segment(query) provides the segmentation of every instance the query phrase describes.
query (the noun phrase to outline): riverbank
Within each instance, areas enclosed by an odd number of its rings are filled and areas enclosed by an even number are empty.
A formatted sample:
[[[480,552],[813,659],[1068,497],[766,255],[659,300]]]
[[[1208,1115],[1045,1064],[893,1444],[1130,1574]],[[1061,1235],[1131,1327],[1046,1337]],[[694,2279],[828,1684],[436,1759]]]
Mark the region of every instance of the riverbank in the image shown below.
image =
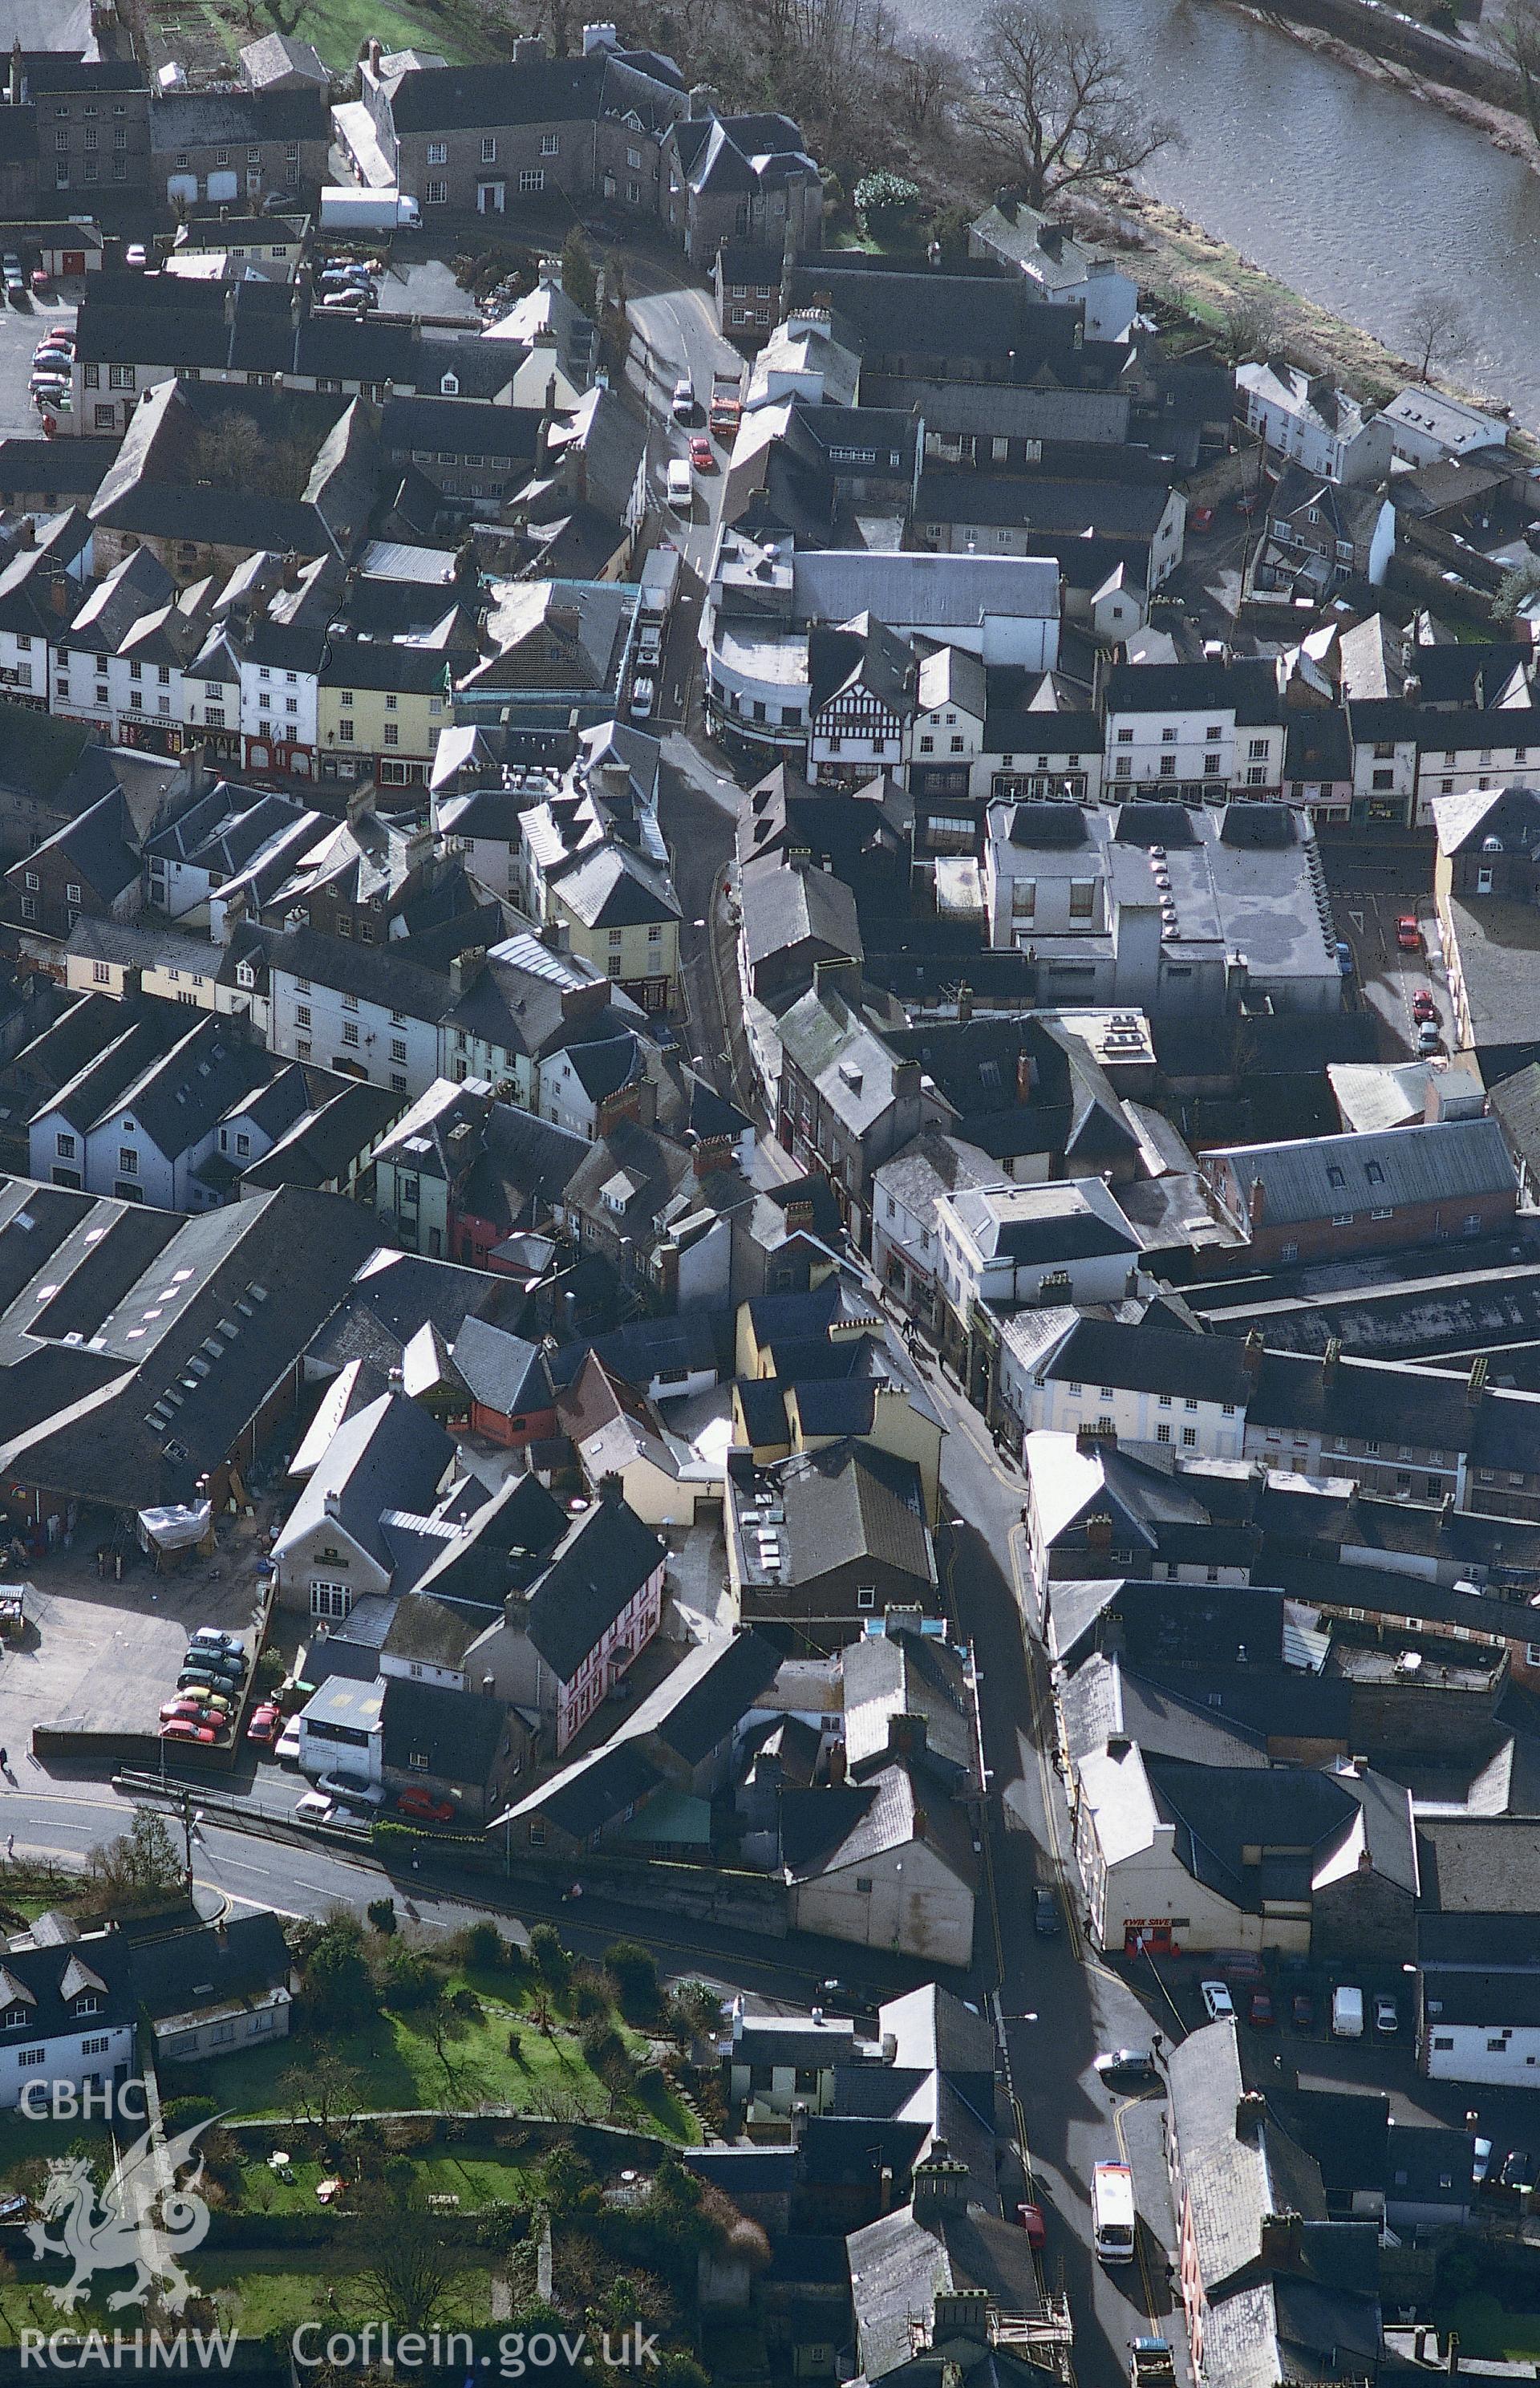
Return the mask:
[[[1493,147],[1540,172],[1540,146],[1523,115],[1366,48],[1343,35],[1255,6],[1249,0],[1226,0],[1238,14],[1368,79],[1429,106],[1484,137]]]
[[[1417,373],[1414,365],[1375,337],[1308,300],[1181,212],[1125,182],[1103,200],[1081,203],[1074,212],[1086,230],[1108,245],[1127,251],[1141,286],[1158,302],[1190,315],[1196,324],[1219,332],[1236,310],[1262,311],[1272,328],[1266,344],[1313,373],[1322,374],[1372,404],[1383,404]],[[1492,406],[1494,396],[1461,387],[1447,376],[1436,376],[1433,385],[1471,404]],[[1510,444],[1533,462],[1540,462],[1540,441],[1515,425]]]

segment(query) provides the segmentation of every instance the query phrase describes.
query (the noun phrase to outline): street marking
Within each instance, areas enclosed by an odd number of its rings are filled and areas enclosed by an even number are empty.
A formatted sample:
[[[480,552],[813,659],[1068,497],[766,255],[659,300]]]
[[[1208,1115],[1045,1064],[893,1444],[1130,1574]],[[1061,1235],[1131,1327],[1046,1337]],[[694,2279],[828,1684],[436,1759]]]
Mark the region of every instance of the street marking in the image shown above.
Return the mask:
[[[1350,908],[1347,916],[1351,923],[1361,934],[1364,931],[1366,926],[1366,914],[1362,911]]]

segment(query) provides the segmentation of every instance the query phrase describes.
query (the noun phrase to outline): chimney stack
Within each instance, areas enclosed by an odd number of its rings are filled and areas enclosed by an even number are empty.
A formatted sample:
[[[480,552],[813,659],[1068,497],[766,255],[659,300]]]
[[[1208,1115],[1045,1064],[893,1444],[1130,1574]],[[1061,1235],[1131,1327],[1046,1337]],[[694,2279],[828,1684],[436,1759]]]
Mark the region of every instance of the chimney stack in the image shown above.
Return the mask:
[[[1303,2217],[1292,2210],[1263,2217],[1261,2227],[1260,2262],[1267,2270],[1299,2271],[1304,2261]]]

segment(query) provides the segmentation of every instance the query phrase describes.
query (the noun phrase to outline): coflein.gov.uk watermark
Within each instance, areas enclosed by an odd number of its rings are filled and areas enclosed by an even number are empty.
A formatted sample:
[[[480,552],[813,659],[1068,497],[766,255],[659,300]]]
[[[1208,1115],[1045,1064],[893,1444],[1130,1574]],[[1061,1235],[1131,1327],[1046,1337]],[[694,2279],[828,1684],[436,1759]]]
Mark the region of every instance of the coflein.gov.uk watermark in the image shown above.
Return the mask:
[[[479,2373],[503,2380],[521,2380],[563,2367],[566,2373],[595,2368],[596,2363],[642,2374],[658,2367],[657,2337],[635,2324],[620,2334],[559,2331],[505,2331],[480,2351],[467,2331],[404,2331],[382,2322],[344,2329],[315,2321],[298,2326],[289,2342],[297,2373],[316,2372],[324,2367],[343,2371],[389,2364],[398,2372],[461,2369],[468,2383]],[[195,2374],[229,2369],[240,2344],[240,2331],[139,2328],[88,2331],[23,2329],[20,2334],[20,2369],[79,2374],[159,2372]]]

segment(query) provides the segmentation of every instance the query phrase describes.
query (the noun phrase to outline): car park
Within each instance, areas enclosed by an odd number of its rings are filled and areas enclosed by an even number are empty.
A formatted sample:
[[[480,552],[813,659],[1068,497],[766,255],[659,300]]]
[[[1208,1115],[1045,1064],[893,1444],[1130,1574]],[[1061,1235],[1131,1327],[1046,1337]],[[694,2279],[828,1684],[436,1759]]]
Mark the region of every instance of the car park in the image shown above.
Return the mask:
[[[1272,2028],[1276,2019],[1271,1997],[1268,1991],[1263,1988],[1253,1990],[1249,2003],[1249,2020],[1254,2028]]]
[[[410,1785],[398,1796],[397,1804],[400,1812],[416,1819],[436,1823],[448,1823],[453,1821],[457,1811],[452,1802],[439,1798],[422,1786]]]
[[[1212,2022],[1233,2018],[1235,2011],[1229,1989],[1224,1982],[1216,1980],[1205,1980],[1200,1983],[1200,1993],[1208,2019]]]
[[[1377,1994],[1373,2001],[1374,2027],[1377,2034],[1387,2037],[1395,2035],[1399,2029],[1399,2014],[1394,1998],[1386,1994]]]
[[[1093,2068],[1100,2077],[1110,2082],[1152,2083],[1160,2079],[1152,2051],[1145,2049],[1122,2048],[1100,2054],[1093,2060]]]
[[[1038,1886],[1034,1889],[1034,1920],[1036,1932],[1042,1937],[1056,1937],[1060,1928],[1060,1917],[1057,1899],[1053,1891],[1046,1886]]]
[[[1396,925],[1396,944],[1399,950],[1410,953],[1420,953],[1423,946],[1422,931],[1415,914],[1404,914],[1398,918]]]
[[[714,473],[717,469],[717,459],[709,438],[703,435],[697,435],[690,440],[690,463],[696,473]]]
[[[1034,2202],[1022,2202],[1016,2205],[1016,2218],[1019,2225],[1026,2233],[1029,2248],[1039,2250],[1046,2246],[1046,2227],[1041,2206]]]

